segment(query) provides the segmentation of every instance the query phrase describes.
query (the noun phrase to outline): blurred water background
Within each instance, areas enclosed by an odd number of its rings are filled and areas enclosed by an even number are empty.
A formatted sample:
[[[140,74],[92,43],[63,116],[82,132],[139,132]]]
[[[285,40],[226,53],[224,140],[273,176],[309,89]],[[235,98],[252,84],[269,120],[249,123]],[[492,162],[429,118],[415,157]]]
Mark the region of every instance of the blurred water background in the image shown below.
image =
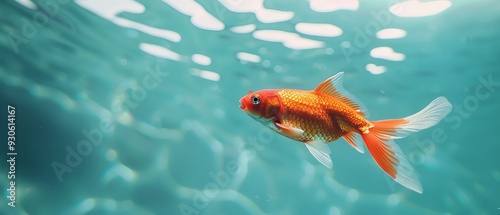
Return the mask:
[[[500,100],[500,3],[496,0],[375,1],[361,0],[219,0],[76,0],[5,0],[0,2],[0,96],[1,110],[12,104],[16,109],[16,208],[8,206],[9,196],[8,162],[0,162],[1,214],[120,214],[215,214],[219,215],[274,214],[500,214],[500,140],[498,136]],[[421,109],[437,96],[446,96],[454,106],[454,110],[439,125],[397,141],[418,173],[423,186],[423,194],[414,193],[389,179],[376,165],[369,153],[359,154],[342,139],[331,144],[334,170],[327,170],[313,158],[303,145],[268,131],[240,110],[238,100],[250,90],[270,88],[313,89],[318,83],[340,71],[345,71],[345,88],[369,106],[371,120],[408,116]],[[7,111],[2,111],[1,148],[1,160],[7,160]]]

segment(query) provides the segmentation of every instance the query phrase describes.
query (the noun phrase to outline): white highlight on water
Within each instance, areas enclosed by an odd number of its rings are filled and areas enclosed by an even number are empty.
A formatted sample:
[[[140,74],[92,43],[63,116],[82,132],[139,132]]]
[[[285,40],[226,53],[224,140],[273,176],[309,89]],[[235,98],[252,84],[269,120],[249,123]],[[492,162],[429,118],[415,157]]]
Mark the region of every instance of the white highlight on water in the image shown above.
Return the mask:
[[[135,1],[131,0],[76,0],[75,3],[80,6],[99,16],[112,22],[117,25],[128,28],[134,29],[150,35],[156,37],[162,38],[174,42],[178,42],[181,40],[181,36],[176,32],[168,30],[156,28],[126,19],[124,18],[118,17],[118,14],[123,13],[134,13],[139,14],[145,12],[145,6]]]
[[[368,64],[367,64],[365,68],[367,71],[375,75],[381,74],[386,72],[387,68],[384,66],[378,66],[372,63]]]
[[[386,28],[388,29],[383,29],[379,31],[376,33],[376,37],[380,39],[396,39],[405,37],[407,34],[407,32],[405,30],[396,28]]]
[[[15,1],[24,6],[30,9],[34,9],[33,10],[37,9],[37,5],[30,0],[15,0]]]
[[[217,73],[211,71],[203,70],[201,70],[195,69],[191,71],[191,74],[202,78],[207,80],[214,81],[219,81],[220,79],[220,75]]]
[[[293,49],[299,50],[306,49],[310,49],[323,47],[324,43],[320,41],[304,38],[295,33],[277,30],[258,30],[253,33],[253,36],[257,39],[272,42],[281,42],[286,47]]]
[[[200,54],[193,54],[191,58],[193,62],[198,63],[196,64],[204,65],[206,66],[211,64],[211,58],[207,56]]]
[[[193,0],[181,0],[183,1],[175,0],[162,0],[166,3],[178,11],[186,15],[191,16],[191,20],[192,24],[202,29],[216,31],[223,30],[225,27],[223,23],[211,14],[206,11],[200,4]]]
[[[405,55],[404,54],[395,52],[391,47],[378,47],[376,48],[375,48],[370,51],[370,55],[375,58],[383,59],[393,61],[402,61],[405,59]]]
[[[247,24],[249,25],[244,25],[240,26],[232,27],[230,30],[235,33],[238,33],[242,34],[249,33],[253,32],[256,28],[256,25],[254,24]]]
[[[447,9],[452,5],[451,1],[445,0],[430,1],[422,2],[418,0],[410,0],[403,2],[397,3],[390,7],[389,11],[393,14],[400,17],[421,17],[437,15]]]
[[[290,20],[294,16],[293,12],[268,9],[264,8],[263,4],[263,0],[218,0],[223,5],[229,10],[233,12],[240,13],[245,13],[249,12],[254,13],[259,21],[263,23],[272,23],[286,21]]]
[[[141,43],[139,46],[140,49],[145,52],[154,56],[177,61],[180,61],[181,57],[179,54],[164,47],[157,45],[145,43]]]
[[[359,8],[359,4],[358,0],[310,0],[309,3],[310,3],[310,7],[313,11],[320,12],[330,12],[340,10],[356,10]]]
[[[334,25],[329,24],[315,23],[297,23],[295,27],[296,30],[301,33],[316,36],[331,37],[335,37],[339,36],[344,32],[340,28]]]
[[[236,56],[236,57],[242,61],[257,63],[259,63],[261,61],[261,57],[257,55],[249,53],[243,52],[238,52]]]

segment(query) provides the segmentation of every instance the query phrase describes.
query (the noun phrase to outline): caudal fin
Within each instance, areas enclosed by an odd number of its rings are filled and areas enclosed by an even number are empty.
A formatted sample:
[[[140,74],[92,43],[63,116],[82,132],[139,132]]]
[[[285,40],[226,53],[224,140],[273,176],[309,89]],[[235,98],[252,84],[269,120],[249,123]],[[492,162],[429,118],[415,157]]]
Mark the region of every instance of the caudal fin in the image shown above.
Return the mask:
[[[392,140],[405,137],[411,134],[435,125],[451,111],[452,106],[445,97],[438,97],[427,106],[416,114],[400,119],[396,119],[376,121],[372,122],[374,126],[370,128],[368,133],[361,135],[367,147],[377,164],[391,177],[397,182],[406,187],[416,192],[422,193],[422,187],[413,168],[408,161],[398,145]]]

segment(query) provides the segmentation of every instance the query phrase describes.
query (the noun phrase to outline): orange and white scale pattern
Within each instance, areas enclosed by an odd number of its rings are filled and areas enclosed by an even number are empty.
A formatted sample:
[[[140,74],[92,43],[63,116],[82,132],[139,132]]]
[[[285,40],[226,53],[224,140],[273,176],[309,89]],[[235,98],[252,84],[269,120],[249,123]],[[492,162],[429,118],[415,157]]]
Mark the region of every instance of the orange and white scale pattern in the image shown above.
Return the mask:
[[[371,124],[353,109],[332,96],[322,94],[314,91],[288,90],[277,90],[282,106],[281,123],[286,126],[302,129],[305,133],[300,136],[289,137],[301,142],[318,141],[331,142],[336,140],[346,134],[353,131],[359,132],[361,127],[369,127]],[[277,132],[284,135],[278,128],[272,128]]]

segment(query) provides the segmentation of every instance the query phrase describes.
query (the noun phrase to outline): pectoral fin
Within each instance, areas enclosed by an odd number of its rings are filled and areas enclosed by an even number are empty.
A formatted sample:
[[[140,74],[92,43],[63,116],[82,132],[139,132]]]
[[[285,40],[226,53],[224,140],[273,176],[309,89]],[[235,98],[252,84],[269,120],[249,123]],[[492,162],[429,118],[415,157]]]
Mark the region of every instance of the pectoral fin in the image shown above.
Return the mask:
[[[333,165],[330,156],[331,153],[328,145],[325,143],[321,141],[311,141],[305,143],[307,148],[311,153],[319,162],[325,166],[330,169],[332,169]]]
[[[275,122],[276,127],[280,129],[283,133],[284,134],[289,137],[299,137],[303,135],[304,131],[302,129],[293,127],[290,127],[277,122]]]

